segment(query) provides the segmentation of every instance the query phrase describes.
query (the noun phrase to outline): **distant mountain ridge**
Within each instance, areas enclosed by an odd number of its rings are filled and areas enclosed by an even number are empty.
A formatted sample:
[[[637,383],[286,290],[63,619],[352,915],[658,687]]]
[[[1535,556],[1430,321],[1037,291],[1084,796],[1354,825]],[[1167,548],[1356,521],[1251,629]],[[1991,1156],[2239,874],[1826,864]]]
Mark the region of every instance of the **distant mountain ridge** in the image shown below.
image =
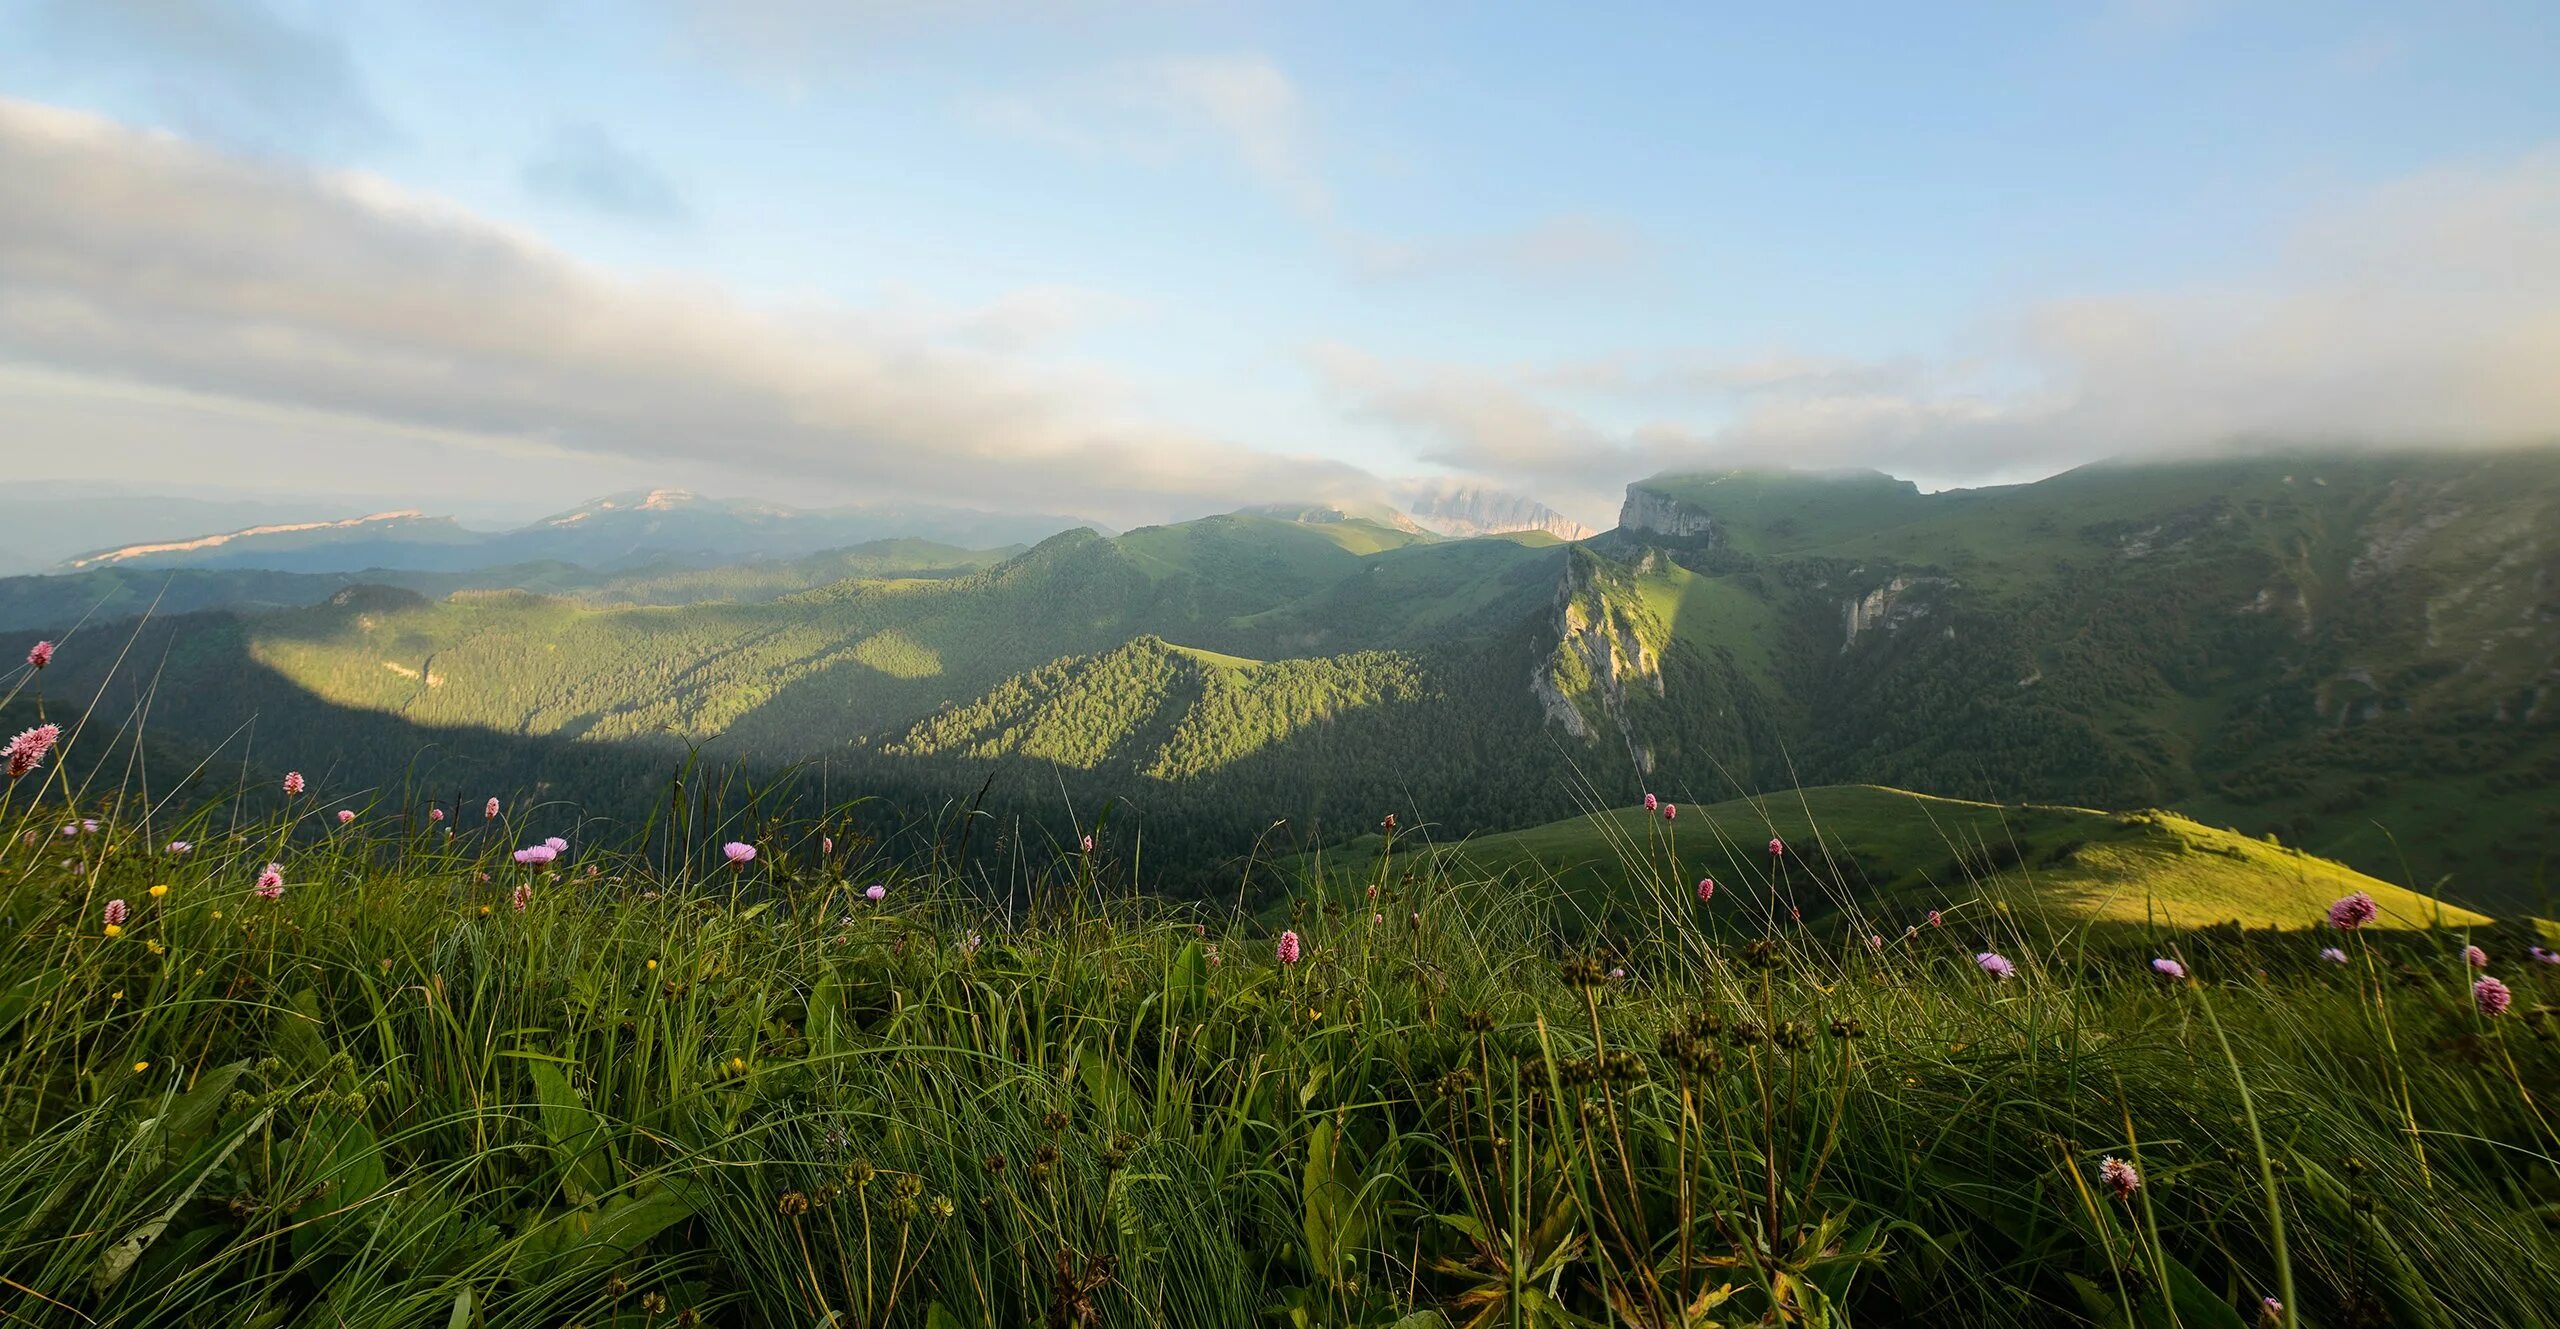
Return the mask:
[[[135,657],[170,661],[152,710],[157,731],[217,741],[253,720],[343,749],[349,767],[388,780],[432,733],[454,751],[523,752],[523,779],[611,769],[632,788],[691,745],[771,764],[821,760],[859,788],[924,796],[1132,801],[1180,835],[1150,852],[1206,864],[1245,850],[1276,816],[1301,827],[1370,826],[1384,809],[1410,809],[1453,834],[1517,828],[1653,790],[1693,803],[1802,784],[1866,782],[1972,799],[2166,809],[2289,843],[2476,904],[2530,900],[2560,847],[2560,450],[2482,454],[2304,456],[2080,469],[2033,484],[1930,494],[1886,475],[1737,472],[1660,475],[1631,486],[1618,528],[1570,544],[1543,530],[1451,539],[1326,507],[1236,513],[1108,535],[1073,528],[993,565],[911,577],[886,562],[767,599],[668,588],[655,604],[517,593],[333,602],[154,623]],[[642,492],[567,524],[584,531],[689,508]],[[87,688],[107,654],[72,650],[48,674]]]
[[[929,506],[891,505],[806,509],[753,500],[711,499],[681,489],[663,488],[610,494],[511,530],[475,531],[447,518],[406,509],[335,520],[267,524],[226,532],[133,542],[68,559],[63,570],[189,567],[332,573],[370,568],[414,572],[452,572],[520,564],[565,563],[610,572],[668,560],[698,566],[766,559],[789,559],[888,538],[916,538],[964,550],[1026,544],[1085,522],[1063,516],[991,513]]]
[[[1463,482],[1425,482],[1407,486],[1398,493],[1398,502],[1414,522],[1441,535],[1464,537],[1538,530],[1566,541],[1583,540],[1597,533],[1589,527],[1529,497]]]

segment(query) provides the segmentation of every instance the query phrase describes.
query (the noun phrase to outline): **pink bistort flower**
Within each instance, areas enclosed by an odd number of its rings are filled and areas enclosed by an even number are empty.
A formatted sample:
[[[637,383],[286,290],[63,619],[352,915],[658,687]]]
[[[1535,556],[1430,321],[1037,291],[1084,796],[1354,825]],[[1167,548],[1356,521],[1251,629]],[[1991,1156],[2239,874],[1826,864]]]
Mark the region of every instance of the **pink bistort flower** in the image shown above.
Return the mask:
[[[515,912],[522,913],[527,911],[533,897],[533,889],[530,882],[516,884],[511,894],[511,903]]]
[[[125,901],[120,898],[108,900],[103,912],[103,923],[109,927],[120,927],[128,918],[129,910]]]
[[[43,669],[49,665],[55,653],[55,644],[48,640],[39,640],[30,649],[27,656],[27,663],[32,667],[39,670]]]
[[[2142,1186],[2142,1179],[2132,1163],[2110,1156],[2103,1159],[2100,1166],[2100,1178],[2106,1190],[2118,1198],[2128,1198]]]
[[[348,809],[340,809],[336,815],[338,822],[342,825],[351,824],[356,818],[357,813]]]
[[[300,796],[306,788],[306,782],[300,771],[288,771],[282,782],[282,790],[288,796]]]
[[[9,741],[4,752],[8,779],[18,779],[34,770],[55,745],[60,736],[60,726],[48,723],[24,730]]]
[[[486,802],[484,809],[484,816],[488,819],[494,819],[499,816],[501,807],[500,800],[495,797],[489,797]]]
[[[2327,920],[2333,928],[2340,930],[2354,930],[2372,921],[2378,914],[2378,905],[2367,892],[2357,891],[2332,903],[2327,909]]]
[[[1710,877],[1701,877],[1697,885],[1697,898],[1703,903],[1711,901],[1717,888],[1715,881]]]
[[[1293,965],[1299,962],[1301,955],[1301,944],[1299,936],[1294,930],[1286,930],[1280,936],[1277,943],[1276,952],[1279,962],[1285,965]]]
[[[284,895],[285,887],[280,864],[270,862],[256,878],[255,892],[260,898],[272,901]]]

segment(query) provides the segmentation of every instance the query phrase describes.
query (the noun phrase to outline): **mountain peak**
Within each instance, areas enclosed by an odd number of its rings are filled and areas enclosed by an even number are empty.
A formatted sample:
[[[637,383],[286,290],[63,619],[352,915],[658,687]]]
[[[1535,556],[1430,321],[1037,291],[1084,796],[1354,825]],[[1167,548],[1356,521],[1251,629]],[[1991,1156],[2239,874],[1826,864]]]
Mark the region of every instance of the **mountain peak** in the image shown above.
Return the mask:
[[[1584,540],[1596,532],[1535,499],[1461,480],[1442,479],[1409,483],[1397,494],[1413,521],[1422,528],[1446,536],[1466,537],[1541,530],[1568,541]]]

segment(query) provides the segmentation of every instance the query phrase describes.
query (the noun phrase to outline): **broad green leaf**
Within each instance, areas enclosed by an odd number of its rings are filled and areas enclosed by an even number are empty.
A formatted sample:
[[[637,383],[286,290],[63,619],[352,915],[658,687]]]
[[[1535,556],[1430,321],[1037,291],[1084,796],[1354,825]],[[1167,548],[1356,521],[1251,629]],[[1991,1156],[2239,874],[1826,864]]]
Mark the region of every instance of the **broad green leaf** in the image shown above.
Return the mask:
[[[581,1100],[558,1065],[537,1061],[527,1067],[536,1089],[538,1110],[546,1136],[562,1169],[563,1180],[573,1202],[584,1205],[612,1188],[612,1171],[602,1124]]]

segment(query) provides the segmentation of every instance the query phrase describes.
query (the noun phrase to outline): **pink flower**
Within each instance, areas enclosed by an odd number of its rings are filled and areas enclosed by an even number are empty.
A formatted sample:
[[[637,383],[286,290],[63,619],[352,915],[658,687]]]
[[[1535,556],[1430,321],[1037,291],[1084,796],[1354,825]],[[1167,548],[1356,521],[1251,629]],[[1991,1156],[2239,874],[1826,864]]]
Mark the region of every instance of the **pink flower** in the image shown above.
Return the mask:
[[[284,893],[285,887],[280,863],[269,863],[256,879],[255,893],[261,898],[272,901],[281,897]]]
[[[755,859],[758,853],[753,846],[742,842],[728,842],[723,849],[724,856],[731,866],[741,868]]]
[[[835,843],[832,837],[822,837],[821,842],[822,853],[827,854],[831,854],[835,846]]]
[[[2013,962],[1995,952],[1986,951],[1975,955],[1975,962],[1983,971],[2004,982],[2015,976],[2016,968]]]
[[[517,863],[533,866],[547,864],[557,857],[557,851],[546,845],[527,846],[514,851],[512,857]]]
[[[1884,945],[1884,939],[1879,935],[1871,935],[1867,939],[1867,947],[1872,952],[1880,952]]]
[[[173,856],[181,856],[191,852],[193,846],[191,842],[180,840],[176,840],[169,843],[166,852]]]
[[[2462,952],[2465,962],[2472,968],[2486,968],[2489,962],[2489,958],[2484,950],[2476,945],[2466,945]]]
[[[2529,949],[2530,958],[2536,962],[2547,965],[2560,965],[2560,951],[2548,950],[2539,946],[2534,946]]]
[[[1768,852],[1772,857],[1782,856],[1786,850],[1782,839],[1774,836],[1768,841]]]
[[[552,850],[555,854],[564,853],[569,849],[569,844],[563,837],[547,837],[543,842],[544,846]]]
[[[875,903],[884,900],[888,892],[885,884],[875,883],[867,888],[864,893],[866,899]]]
[[[2184,978],[2188,975],[2185,967],[2177,960],[2165,958],[2154,958],[2149,965],[2155,972],[2171,978]]]
[[[36,768],[60,738],[60,726],[48,723],[25,730],[10,740],[5,750],[6,769],[9,779],[21,778]]]
[[[289,771],[283,779],[282,790],[288,796],[300,796],[307,786],[303,775],[298,771]]]
[[[1373,912],[1372,919],[1372,925],[1383,924],[1383,914],[1379,912]]]
[[[491,796],[486,802],[483,815],[488,819],[494,819],[499,816],[501,807],[499,799]]]
[[[1090,855],[1095,851],[1095,839],[1091,834],[1085,834],[1081,840],[1082,853]]]
[[[1664,803],[1662,807],[1662,815],[1666,821],[1675,820],[1677,813],[1677,805],[1672,803]]]
[[[40,640],[32,646],[27,655],[27,663],[34,668],[40,670],[48,666],[52,660],[55,650],[54,644],[48,640]]]
[[[2508,986],[2494,976],[2483,976],[2472,985],[2472,992],[2474,1003],[2483,1016],[2493,1017],[2503,1014],[2511,1005],[2512,993]]]
[[[2320,950],[2319,955],[2322,960],[2336,964],[2346,964],[2349,958],[2345,951],[2336,947],[2327,947]]]
[[[1651,813],[1659,810],[1659,801],[1656,795],[1649,792],[1643,796],[1643,806],[1646,812]]]
[[[1930,910],[1927,916],[1927,924],[1933,928],[1941,927],[1943,923],[1943,917],[1939,910]]]
[[[129,916],[128,906],[122,898],[108,900],[104,908],[103,917],[104,924],[109,927],[120,927]]]
[[[341,825],[351,824],[356,818],[356,814],[352,810],[342,809],[337,814],[337,819]]]
[[[1623,982],[1626,977],[1626,972],[1623,967],[1613,967],[1609,972],[1608,976],[1611,982]]]
[[[430,822],[439,823],[446,819],[446,812],[440,808],[430,808],[428,815]]]
[[[1714,880],[1710,877],[1702,877],[1697,884],[1697,898],[1703,903],[1711,901],[1717,888]]]
[[[527,912],[533,897],[533,890],[530,883],[518,883],[511,892],[511,903],[514,910],[520,913]]]
[[[1299,962],[1301,955],[1301,944],[1299,936],[1294,930],[1285,930],[1277,941],[1277,958],[1283,965],[1293,965]]]
[[[2339,930],[2354,930],[2373,920],[2378,914],[2378,905],[2367,892],[2357,891],[2334,902],[2327,909],[2327,919],[2332,927]]]
[[[2105,1188],[2117,1198],[2128,1198],[2142,1186],[2142,1179],[2134,1166],[2123,1160],[2111,1156],[2103,1159],[2100,1166],[2100,1178]]]

